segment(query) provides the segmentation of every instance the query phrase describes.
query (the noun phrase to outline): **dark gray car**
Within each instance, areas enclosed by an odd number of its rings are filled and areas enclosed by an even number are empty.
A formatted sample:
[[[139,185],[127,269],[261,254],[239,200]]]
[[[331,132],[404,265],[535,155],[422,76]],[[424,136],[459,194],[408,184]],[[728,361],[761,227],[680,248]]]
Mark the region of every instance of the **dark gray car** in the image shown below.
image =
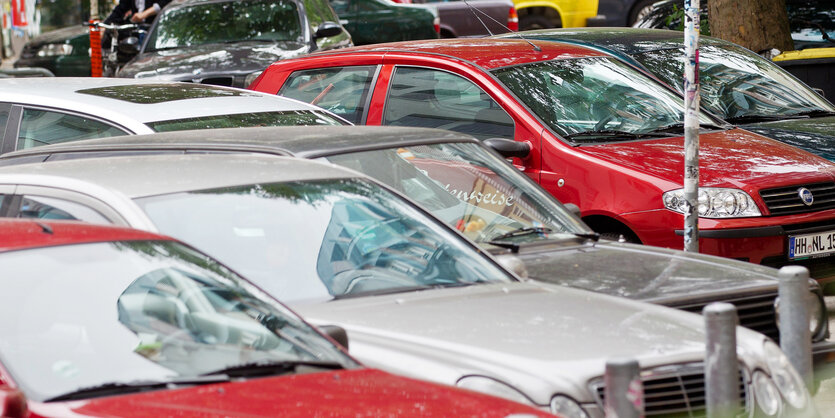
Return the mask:
[[[119,77],[184,81],[239,87],[247,87],[261,71],[276,60],[297,56],[314,51],[351,46],[351,37],[339,23],[339,19],[326,0],[175,0],[165,8],[150,30],[138,55],[120,70]]]
[[[324,160],[360,171],[400,191],[495,255],[514,255],[523,261],[528,276],[536,280],[699,312],[708,302],[725,301],[737,305],[742,324],[778,340],[775,310],[776,270],[734,260],[673,250],[602,240],[565,207],[476,139],[467,135],[432,129],[386,127],[308,127],[304,128],[257,128],[193,131],[82,141],[15,152],[0,157],[0,166],[105,156],[157,153],[176,154],[226,152],[240,152],[285,155]],[[811,281],[814,349],[818,357],[835,349],[827,340],[826,310],[817,284]]]

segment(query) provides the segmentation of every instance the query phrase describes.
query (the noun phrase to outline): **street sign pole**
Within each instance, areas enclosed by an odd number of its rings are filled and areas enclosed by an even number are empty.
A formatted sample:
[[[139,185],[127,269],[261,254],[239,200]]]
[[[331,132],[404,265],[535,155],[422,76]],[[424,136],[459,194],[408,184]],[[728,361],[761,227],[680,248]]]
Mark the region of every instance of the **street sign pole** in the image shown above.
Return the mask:
[[[686,201],[684,219],[684,250],[690,252],[699,252],[698,212],[699,162],[699,83],[698,72],[699,64],[698,47],[700,23],[700,0],[685,0],[685,26],[684,30],[685,54],[685,74],[684,89],[685,93],[684,138],[685,156],[684,179],[684,197]]]

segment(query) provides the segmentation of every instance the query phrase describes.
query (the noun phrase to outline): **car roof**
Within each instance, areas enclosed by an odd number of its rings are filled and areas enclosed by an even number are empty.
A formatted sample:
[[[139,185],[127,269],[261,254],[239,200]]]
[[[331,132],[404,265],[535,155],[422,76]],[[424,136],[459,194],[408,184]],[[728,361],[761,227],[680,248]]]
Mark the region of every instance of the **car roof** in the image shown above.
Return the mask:
[[[607,54],[582,46],[556,43],[545,41],[531,41],[520,39],[505,39],[468,38],[464,39],[441,39],[375,44],[341,49],[313,54],[314,56],[350,54],[363,52],[384,54],[395,53],[418,54],[453,57],[468,61],[488,70],[509,66],[555,59],[561,59],[602,56]]]
[[[0,79],[0,101],[43,106],[90,114],[121,124],[129,128],[139,123],[214,115],[275,111],[314,110],[325,111],[317,107],[292,99],[240,89],[192,83],[108,78],[56,78],[16,78]],[[151,133],[150,129],[145,128],[145,132],[134,133]]]
[[[371,150],[439,143],[464,142],[479,143],[477,139],[469,135],[438,129],[382,126],[318,126],[292,127],[275,127],[235,128],[168,132],[146,135],[114,137],[77,141],[25,149],[0,156],[0,160],[9,166],[8,161],[38,155],[46,156],[54,154],[106,151],[141,151],[162,150],[183,151],[196,149],[221,151],[260,152],[309,158]]]
[[[149,196],[246,185],[250,184],[365,177],[360,174],[331,164],[287,157],[240,154],[191,154],[187,155],[155,155],[96,158],[21,165],[0,168],[0,184],[44,186],[65,188],[82,192],[87,191],[94,193],[102,187],[118,192],[131,199]]]
[[[684,36],[683,32],[670,30],[622,27],[612,28],[598,28],[573,28],[547,29],[524,32],[525,36],[530,39],[541,40],[547,40],[587,46],[605,48],[612,51],[630,55],[666,49],[676,49],[683,48]],[[700,44],[723,45],[732,43],[719,39],[700,35]],[[509,35],[497,35],[496,38],[505,38]]]
[[[138,230],[111,226],[89,224],[73,221],[57,221],[18,219],[0,219],[0,252],[61,245],[114,241],[147,240],[172,240],[172,238]]]

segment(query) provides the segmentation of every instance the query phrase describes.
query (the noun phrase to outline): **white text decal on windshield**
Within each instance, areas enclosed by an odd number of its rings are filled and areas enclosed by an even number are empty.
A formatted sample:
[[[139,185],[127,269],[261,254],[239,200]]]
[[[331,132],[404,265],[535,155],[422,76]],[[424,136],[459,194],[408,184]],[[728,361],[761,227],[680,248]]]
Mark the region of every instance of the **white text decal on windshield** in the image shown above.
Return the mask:
[[[504,205],[508,207],[512,206],[515,198],[501,193],[489,193],[460,191],[455,189],[450,190],[451,185],[447,184],[445,188],[449,193],[461,200],[466,202],[473,201],[480,203],[499,205]]]

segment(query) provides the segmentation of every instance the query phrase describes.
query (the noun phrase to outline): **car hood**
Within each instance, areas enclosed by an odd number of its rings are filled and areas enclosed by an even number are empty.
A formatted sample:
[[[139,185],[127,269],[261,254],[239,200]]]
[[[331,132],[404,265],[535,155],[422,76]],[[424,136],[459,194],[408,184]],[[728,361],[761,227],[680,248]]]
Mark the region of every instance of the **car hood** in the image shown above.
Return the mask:
[[[807,182],[833,181],[832,163],[817,156],[796,148],[741,129],[723,131],[700,134],[700,186],[705,187],[733,187],[745,190],[751,193],[763,188],[777,187]],[[587,153],[640,173],[645,173],[672,182],[671,187],[683,185],[684,149],[684,137],[673,137],[663,139],[585,146],[577,148]]]
[[[722,258],[645,246],[601,240],[596,243],[591,242],[570,246],[545,244],[525,246],[516,254],[525,264],[530,278],[544,282],[578,288],[600,293],[675,306],[698,299],[705,299],[718,294],[725,298],[737,293],[747,293],[766,290],[777,292],[776,271],[767,267]]]
[[[79,25],[72,26],[44,33],[29,41],[30,45],[36,46],[45,44],[56,43],[63,43],[74,38],[82,36],[89,37],[87,27]]]
[[[301,304],[294,307],[304,318],[319,324],[338,324],[348,331],[351,353],[366,364],[395,372],[450,384],[467,375],[486,375],[523,386],[533,381],[540,382],[522,388],[534,401],[546,403],[554,390],[569,392],[577,396],[590,396],[585,388],[587,380],[603,374],[606,359],[618,357],[635,358],[645,367],[702,360],[704,349],[703,319],[697,315],[656,305],[641,303],[580,290],[534,282],[513,282],[354,298],[315,304]],[[738,328],[741,351],[751,342],[745,329]]]
[[[133,78],[157,78],[175,80],[188,80],[214,74],[247,74],[265,69],[269,65],[278,60],[298,56],[309,52],[309,46],[299,42],[264,43],[260,42],[242,42],[231,44],[212,44],[142,53],[120,70],[119,76]]]
[[[454,392],[448,388],[396,376],[374,369],[361,369],[257,379],[174,390],[162,390],[122,396],[113,396],[81,401],[35,404],[31,409],[46,416],[121,416],[138,414],[144,416],[236,416],[259,417],[292,416],[376,416],[415,415],[468,415],[485,410],[498,411],[497,416],[515,413],[537,413],[527,407],[484,395],[462,391]]]
[[[757,133],[800,148],[831,161],[835,161],[835,116],[806,119],[790,119],[778,121],[743,125],[744,129]]]

